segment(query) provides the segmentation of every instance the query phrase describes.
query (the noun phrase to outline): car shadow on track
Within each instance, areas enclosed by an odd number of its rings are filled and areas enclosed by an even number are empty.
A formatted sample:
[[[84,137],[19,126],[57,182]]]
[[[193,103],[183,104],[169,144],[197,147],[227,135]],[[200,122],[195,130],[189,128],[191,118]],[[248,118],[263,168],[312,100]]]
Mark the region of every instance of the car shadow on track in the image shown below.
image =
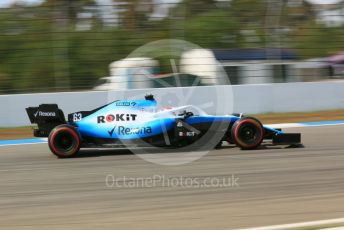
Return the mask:
[[[185,151],[185,149],[169,148],[142,148],[142,152],[138,150],[140,150],[140,148],[138,148],[133,151],[130,150],[130,149],[125,149],[123,148],[119,149],[81,149],[80,152],[73,158],[78,158],[99,157],[106,156],[125,155],[146,154],[168,154],[172,153],[179,154],[184,154],[191,151],[197,152],[206,151],[212,151],[210,150],[201,150],[196,148],[190,149],[187,150],[189,151]]]
[[[122,155],[135,155],[128,149],[83,149],[73,158],[79,158],[98,157],[109,156]]]
[[[104,156],[127,155],[136,155],[130,149],[121,148],[117,149],[81,149],[79,153],[73,158],[79,158],[100,157]],[[171,153],[180,154],[185,154],[185,149],[167,148],[142,148],[143,151],[138,154],[167,154]],[[258,151],[265,150],[271,150],[295,148],[304,148],[303,144],[288,146],[277,146],[270,144],[265,143],[255,150]],[[218,150],[229,150],[239,148],[234,145],[225,145],[219,148],[207,150],[194,148],[188,150],[196,152]],[[241,150],[247,152],[253,150]],[[134,150],[136,152],[140,149],[138,148]]]
[[[244,151],[249,151],[266,150],[275,150],[282,149],[299,148],[304,148],[304,146],[303,144],[285,145],[275,145],[268,143],[264,143],[256,149],[252,150],[241,150]],[[226,145],[219,148],[218,149],[218,150],[225,149],[234,149],[238,148],[237,146],[233,145]]]

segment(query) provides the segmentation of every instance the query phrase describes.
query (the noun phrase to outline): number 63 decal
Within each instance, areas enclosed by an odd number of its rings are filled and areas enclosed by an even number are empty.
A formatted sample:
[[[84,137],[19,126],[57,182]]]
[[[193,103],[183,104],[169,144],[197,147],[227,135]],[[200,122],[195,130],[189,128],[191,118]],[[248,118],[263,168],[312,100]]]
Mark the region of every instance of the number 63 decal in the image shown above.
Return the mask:
[[[76,122],[81,120],[82,118],[82,114],[80,113],[74,113],[73,116],[73,122]]]

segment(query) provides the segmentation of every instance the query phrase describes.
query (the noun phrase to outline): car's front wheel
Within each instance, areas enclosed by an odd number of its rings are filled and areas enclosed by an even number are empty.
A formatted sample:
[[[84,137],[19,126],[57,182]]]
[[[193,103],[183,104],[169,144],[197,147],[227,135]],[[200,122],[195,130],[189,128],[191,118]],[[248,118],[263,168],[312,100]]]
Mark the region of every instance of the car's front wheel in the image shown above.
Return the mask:
[[[235,122],[231,130],[231,135],[232,139],[235,143],[238,146],[242,149],[255,149],[259,146],[260,146],[263,140],[264,136],[264,130],[263,126],[257,119],[250,117],[245,117]]]
[[[59,125],[52,130],[48,138],[48,143],[49,147],[53,154],[60,158],[67,158],[72,157],[76,155],[80,149],[81,142],[80,137],[78,133],[74,127],[69,125]]]

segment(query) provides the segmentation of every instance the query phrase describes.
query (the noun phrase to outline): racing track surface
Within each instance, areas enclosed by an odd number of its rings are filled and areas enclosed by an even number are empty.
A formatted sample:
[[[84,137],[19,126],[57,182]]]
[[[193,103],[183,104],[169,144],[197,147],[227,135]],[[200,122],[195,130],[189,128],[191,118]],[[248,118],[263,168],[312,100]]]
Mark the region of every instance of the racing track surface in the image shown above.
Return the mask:
[[[84,157],[60,160],[51,155],[46,144],[0,147],[0,229],[174,229],[231,229],[344,217],[344,126],[328,126],[291,129],[287,131],[302,131],[305,148],[293,149],[264,149],[252,151],[241,151],[236,148],[227,147],[221,150],[215,150],[196,162],[180,166],[163,166],[149,163],[125,150],[93,152],[84,152]],[[238,179],[239,187],[203,188],[163,187],[132,188],[106,187],[105,178],[108,173],[118,177],[151,177],[156,174],[168,177],[219,177],[235,175]]]

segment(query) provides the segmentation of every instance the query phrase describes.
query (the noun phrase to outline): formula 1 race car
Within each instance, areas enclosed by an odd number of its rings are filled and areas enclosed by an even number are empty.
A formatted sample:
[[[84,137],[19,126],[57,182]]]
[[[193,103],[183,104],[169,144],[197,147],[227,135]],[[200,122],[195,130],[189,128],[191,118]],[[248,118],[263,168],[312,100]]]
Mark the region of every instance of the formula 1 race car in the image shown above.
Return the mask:
[[[287,134],[278,129],[271,128],[264,126],[257,119],[236,114],[223,116],[217,116],[209,115],[199,108],[191,105],[164,109],[157,112],[157,102],[152,95],[147,95],[144,100],[118,100],[90,111],[81,111],[69,114],[67,122],[61,109],[55,104],[42,104],[37,107],[26,108],[30,121],[38,126],[34,131],[34,137],[48,137],[48,145],[53,154],[61,158],[73,157],[79,152],[80,148],[105,147],[113,147],[134,145],[138,147],[145,147],[178,148],[190,146],[196,146],[204,148],[220,147],[224,140],[243,149],[247,150],[259,147],[264,140],[271,140],[273,145],[296,145],[301,143],[301,134],[297,133]]]

